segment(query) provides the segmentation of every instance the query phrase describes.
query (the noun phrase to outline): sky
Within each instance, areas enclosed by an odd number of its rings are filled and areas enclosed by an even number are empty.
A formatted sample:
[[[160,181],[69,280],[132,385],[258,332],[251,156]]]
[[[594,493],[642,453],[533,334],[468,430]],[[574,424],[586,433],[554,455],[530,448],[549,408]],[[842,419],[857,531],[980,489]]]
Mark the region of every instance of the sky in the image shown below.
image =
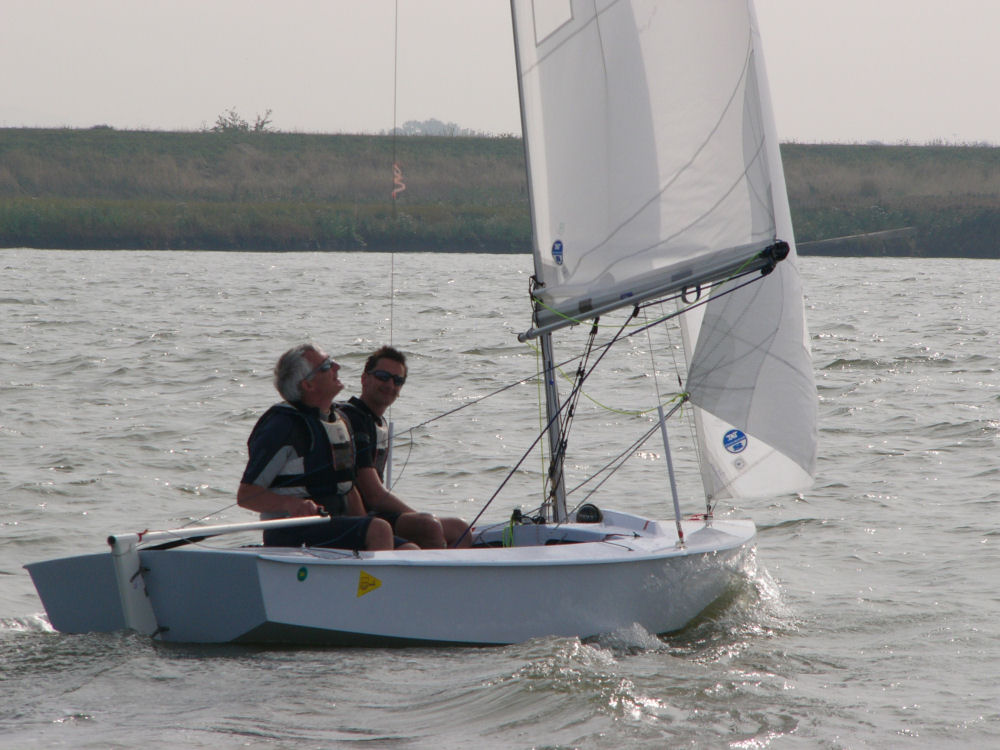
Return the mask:
[[[105,124],[119,129],[198,130],[213,126],[218,116],[232,109],[251,123],[270,109],[271,127],[288,132],[380,133],[411,120],[436,119],[483,133],[520,133],[508,0],[147,0],[0,0],[0,127],[88,127]],[[1000,143],[1000,0],[756,0],[779,135],[782,142]]]

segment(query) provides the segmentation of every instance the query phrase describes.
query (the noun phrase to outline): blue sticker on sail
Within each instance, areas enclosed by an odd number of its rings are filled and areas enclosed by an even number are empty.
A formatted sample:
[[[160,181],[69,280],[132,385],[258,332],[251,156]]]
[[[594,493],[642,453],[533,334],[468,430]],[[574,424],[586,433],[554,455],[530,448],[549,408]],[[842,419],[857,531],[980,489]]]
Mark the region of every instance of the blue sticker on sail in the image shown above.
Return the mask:
[[[557,265],[563,265],[563,244],[560,240],[556,240],[552,246],[552,257]]]
[[[732,429],[725,433],[723,440],[723,445],[728,452],[736,454],[745,450],[748,444],[748,439],[744,432],[737,429]]]

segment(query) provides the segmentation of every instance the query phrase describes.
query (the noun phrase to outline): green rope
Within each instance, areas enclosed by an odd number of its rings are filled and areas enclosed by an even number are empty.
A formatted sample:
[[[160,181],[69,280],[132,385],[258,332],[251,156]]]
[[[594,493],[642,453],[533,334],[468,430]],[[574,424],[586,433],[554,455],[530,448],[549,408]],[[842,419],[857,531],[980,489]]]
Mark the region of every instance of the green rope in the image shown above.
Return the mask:
[[[592,396],[585,390],[581,389],[581,394],[598,407],[612,413],[627,416],[643,416],[655,411],[658,407],[654,406],[646,408],[634,409],[618,409],[603,403]],[[687,397],[688,393],[682,392],[675,395],[658,405],[664,406],[670,404]],[[564,371],[561,366],[556,365],[556,369],[560,376],[568,383],[573,384],[573,378]],[[531,342],[524,342],[536,352],[536,363],[540,357],[540,349]],[[541,393],[541,378],[539,378],[539,393]],[[541,416],[541,406],[538,412]],[[540,416],[540,424],[542,423]]]
[[[514,533],[515,522],[513,516],[505,526],[502,533],[502,546],[506,548],[514,546]]]

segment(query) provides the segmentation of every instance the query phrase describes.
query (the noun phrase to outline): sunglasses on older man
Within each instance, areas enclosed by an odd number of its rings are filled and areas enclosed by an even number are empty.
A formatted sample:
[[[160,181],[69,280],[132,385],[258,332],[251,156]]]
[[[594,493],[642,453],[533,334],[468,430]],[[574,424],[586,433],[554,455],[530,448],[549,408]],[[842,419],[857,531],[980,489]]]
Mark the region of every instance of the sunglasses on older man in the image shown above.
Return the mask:
[[[403,386],[406,380],[405,376],[396,375],[384,370],[379,369],[371,372],[370,374],[381,382],[387,382],[391,380],[397,387]]]
[[[325,360],[312,370],[310,372],[303,380],[308,380],[318,373],[326,372],[339,364],[331,357],[327,357]]]

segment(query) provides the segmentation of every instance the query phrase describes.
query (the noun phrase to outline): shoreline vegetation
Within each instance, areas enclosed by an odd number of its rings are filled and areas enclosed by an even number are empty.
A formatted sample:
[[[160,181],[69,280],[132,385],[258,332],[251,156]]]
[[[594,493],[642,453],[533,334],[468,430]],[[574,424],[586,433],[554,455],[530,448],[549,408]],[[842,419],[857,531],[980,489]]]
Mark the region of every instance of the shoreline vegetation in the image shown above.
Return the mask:
[[[88,129],[0,129],[0,248],[289,251],[340,250],[530,253],[531,231],[522,141],[514,136],[321,135],[263,131],[187,132],[123,131],[99,127]],[[820,145],[788,143],[781,146],[796,238],[801,254],[1000,258],[1000,146]],[[404,188],[393,201],[393,163],[399,164]]]

